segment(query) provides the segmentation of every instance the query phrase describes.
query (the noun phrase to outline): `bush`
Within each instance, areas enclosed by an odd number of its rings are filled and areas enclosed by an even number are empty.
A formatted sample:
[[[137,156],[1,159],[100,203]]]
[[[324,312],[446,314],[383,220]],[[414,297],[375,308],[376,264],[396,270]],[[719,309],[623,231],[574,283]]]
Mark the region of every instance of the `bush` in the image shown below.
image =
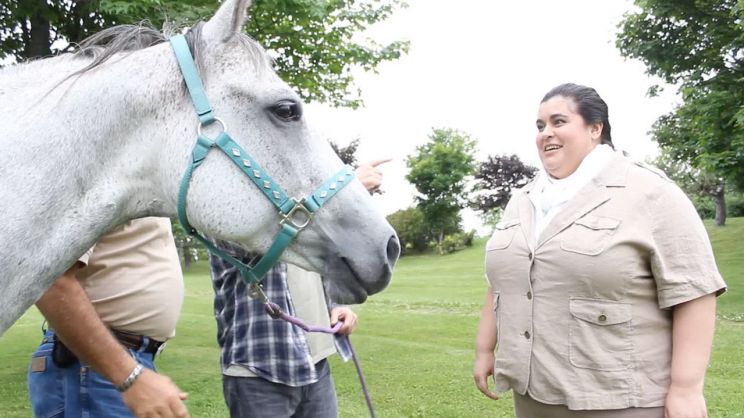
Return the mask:
[[[692,196],[691,199],[695,208],[702,219],[713,219],[715,216],[715,205],[712,199],[709,197]]]
[[[441,248],[436,241],[429,242],[429,247],[433,250],[438,250],[440,255],[449,254],[464,249],[467,247],[472,246],[476,230],[472,230],[468,232],[462,232],[446,235],[442,241]]]
[[[740,193],[726,193],[726,211],[727,217],[744,217],[744,194]],[[691,196],[691,199],[699,215],[703,219],[711,219],[715,218],[715,204],[712,197]]]
[[[732,217],[744,217],[744,194],[731,194],[727,196],[727,216]]]
[[[401,244],[401,256],[411,252],[422,252],[426,250],[429,238],[429,230],[424,220],[422,212],[417,207],[413,207],[403,210],[399,210],[387,216],[387,220],[395,230]]]

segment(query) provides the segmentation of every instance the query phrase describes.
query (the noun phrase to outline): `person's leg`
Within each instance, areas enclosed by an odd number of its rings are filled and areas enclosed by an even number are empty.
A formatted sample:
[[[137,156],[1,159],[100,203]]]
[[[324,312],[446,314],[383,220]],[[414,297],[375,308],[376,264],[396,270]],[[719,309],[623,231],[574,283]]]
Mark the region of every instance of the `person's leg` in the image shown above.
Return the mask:
[[[301,388],[292,387],[271,382],[258,377],[236,377],[223,375],[223,394],[232,418],[290,418],[301,399]]]
[[[618,410],[570,410],[564,405],[549,405],[537,401],[528,395],[523,395],[513,392],[514,396],[515,413],[517,418],[664,418],[664,407],[642,408],[630,408]]]
[[[79,376],[80,386],[78,395],[83,417],[98,418],[96,417],[119,418],[133,418],[134,416],[125,404],[121,393],[117,390],[113,384],[88,366],[84,364],[79,369]],[[133,357],[141,364],[148,369],[155,370],[153,362],[153,354],[129,350]]]
[[[319,380],[315,383],[306,386],[302,388],[302,399],[295,412],[292,418],[338,418],[338,413],[337,398],[334,384],[330,370],[330,365],[325,359],[315,365],[318,372]]]
[[[48,418],[57,417],[63,417],[65,413],[65,384],[63,371],[55,365],[51,358],[53,345],[52,334],[46,331],[41,344],[33,354],[27,373],[28,394],[34,417]]]

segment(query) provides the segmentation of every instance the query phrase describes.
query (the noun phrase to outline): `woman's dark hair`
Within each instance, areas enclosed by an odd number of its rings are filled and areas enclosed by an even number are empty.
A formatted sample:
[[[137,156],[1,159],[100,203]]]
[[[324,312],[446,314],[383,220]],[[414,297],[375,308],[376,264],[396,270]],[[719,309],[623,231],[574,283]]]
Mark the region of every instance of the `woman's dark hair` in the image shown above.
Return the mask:
[[[601,122],[603,126],[601,134],[601,143],[606,144],[614,149],[611,136],[611,128],[608,115],[608,107],[604,100],[599,96],[595,89],[581,85],[570,83],[566,83],[553,88],[544,96],[541,102],[542,103],[556,96],[561,96],[572,99],[575,103],[577,107],[577,111],[588,124]]]

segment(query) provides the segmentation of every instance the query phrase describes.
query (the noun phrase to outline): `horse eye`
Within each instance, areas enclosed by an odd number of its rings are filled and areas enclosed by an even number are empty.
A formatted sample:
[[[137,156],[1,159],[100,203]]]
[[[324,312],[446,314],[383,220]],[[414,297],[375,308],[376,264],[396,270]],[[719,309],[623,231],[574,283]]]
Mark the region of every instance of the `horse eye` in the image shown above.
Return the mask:
[[[293,101],[285,100],[277,103],[271,108],[272,112],[280,119],[286,121],[299,121],[302,115],[302,112],[300,104]]]

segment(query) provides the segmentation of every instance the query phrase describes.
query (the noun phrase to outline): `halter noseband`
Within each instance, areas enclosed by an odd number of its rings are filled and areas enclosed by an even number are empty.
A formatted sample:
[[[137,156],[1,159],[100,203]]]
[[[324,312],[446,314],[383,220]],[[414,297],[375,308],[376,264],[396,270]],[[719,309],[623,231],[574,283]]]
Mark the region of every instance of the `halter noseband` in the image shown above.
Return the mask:
[[[263,277],[278,261],[280,256],[293,240],[311,221],[314,213],[326,202],[354,179],[354,171],[348,165],[327,181],[306,199],[289,198],[285,191],[277,185],[259,164],[227,134],[224,122],[214,116],[187,42],[183,35],[178,35],[169,39],[175,54],[199,120],[197,140],[192,151],[191,162],[183,176],[180,184],[177,208],[179,220],[185,231],[206,246],[208,250],[234,265],[240,273],[242,279],[260,292],[260,288],[256,285]],[[215,147],[225,153],[230,159],[263,193],[272,204],[276,206],[281,217],[280,230],[270,248],[253,267],[249,266],[218,248],[189,224],[186,212],[186,201],[190,180],[195,169],[204,161],[210,150]],[[201,128],[216,122],[221,125],[222,131],[212,140],[201,134]]]

